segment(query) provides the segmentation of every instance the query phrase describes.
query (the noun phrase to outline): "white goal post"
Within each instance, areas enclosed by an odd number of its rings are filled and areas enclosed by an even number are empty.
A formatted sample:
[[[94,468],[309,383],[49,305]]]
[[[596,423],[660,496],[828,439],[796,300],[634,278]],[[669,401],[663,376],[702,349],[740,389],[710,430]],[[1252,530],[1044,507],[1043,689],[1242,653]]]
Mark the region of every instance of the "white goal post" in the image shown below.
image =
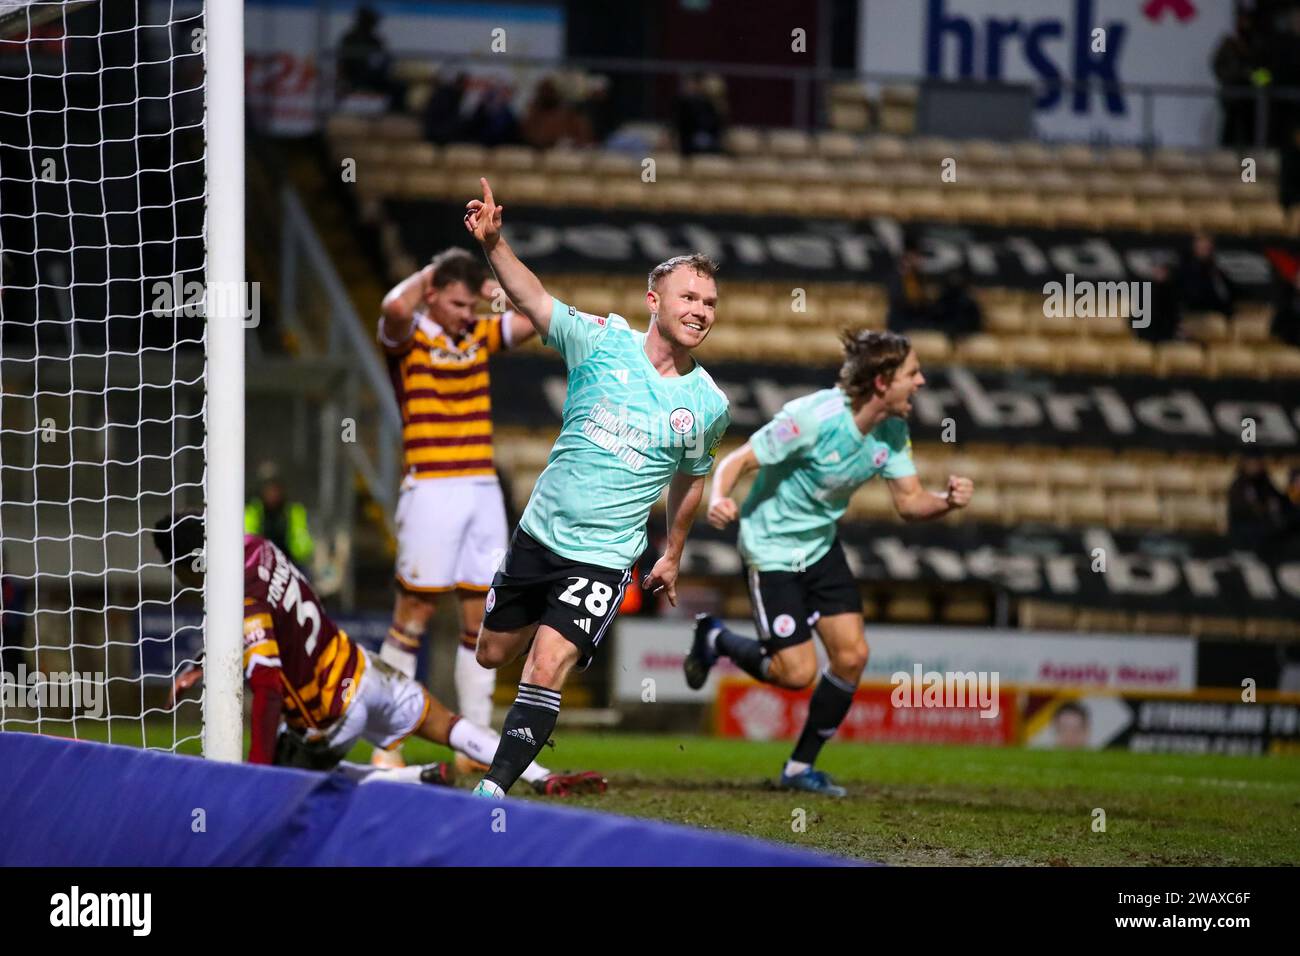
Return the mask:
[[[205,637],[204,756],[237,763],[242,758],[243,670],[242,661],[243,569],[244,381],[245,230],[244,225],[244,72],[243,2],[209,0],[206,19],[207,269],[207,419],[206,522],[208,564],[205,599]],[[212,295],[214,289],[239,290],[239,295]]]

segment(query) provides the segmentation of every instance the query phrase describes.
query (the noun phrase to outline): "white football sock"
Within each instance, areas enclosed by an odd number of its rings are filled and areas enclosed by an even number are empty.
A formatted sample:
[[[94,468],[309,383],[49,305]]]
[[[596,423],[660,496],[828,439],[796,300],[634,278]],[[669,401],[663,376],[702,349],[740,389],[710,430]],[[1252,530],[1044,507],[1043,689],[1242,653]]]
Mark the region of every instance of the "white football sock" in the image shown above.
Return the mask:
[[[454,671],[454,680],[459,710],[463,717],[482,727],[490,727],[492,722],[492,699],[496,676],[495,670],[482,667],[476,660],[475,651],[460,644],[457,649]]]
[[[810,764],[792,760],[788,760],[785,765],[784,772],[784,776],[795,776],[802,773],[810,768]]]
[[[342,760],[335,769],[354,781],[360,783],[367,783],[379,780],[394,782],[406,782],[419,783],[424,764],[394,769],[389,769]]]
[[[386,641],[382,646],[380,653],[381,660],[393,667],[407,677],[413,679],[416,671],[417,661],[416,654],[398,647],[391,642]]]
[[[477,725],[462,717],[452,726],[449,736],[449,745],[454,749],[485,765],[491,766],[500,740],[499,736],[491,730]],[[548,775],[550,771],[534,761],[524,771],[522,776],[525,781],[531,783]]]

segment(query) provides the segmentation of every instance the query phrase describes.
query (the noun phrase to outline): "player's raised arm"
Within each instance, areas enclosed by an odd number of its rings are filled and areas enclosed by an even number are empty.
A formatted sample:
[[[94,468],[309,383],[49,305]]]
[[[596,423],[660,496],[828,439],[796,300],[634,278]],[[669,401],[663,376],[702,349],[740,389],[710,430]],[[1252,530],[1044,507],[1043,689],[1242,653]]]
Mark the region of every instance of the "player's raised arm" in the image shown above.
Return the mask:
[[[887,481],[897,513],[906,521],[922,520],[940,517],[953,510],[964,507],[969,503],[973,493],[973,482],[968,478],[950,475],[945,495],[925,490],[916,474]]]
[[[384,297],[381,310],[381,337],[387,343],[402,343],[409,339],[416,312],[428,294],[433,282],[434,270],[432,265],[427,265],[392,288]]]
[[[503,207],[496,204],[486,178],[480,178],[484,198],[469,201],[465,218],[466,227],[480,243],[497,278],[509,299],[520,313],[528,319],[539,334],[544,337],[548,335],[552,305],[552,299],[536,276],[516,257],[501,233]]]

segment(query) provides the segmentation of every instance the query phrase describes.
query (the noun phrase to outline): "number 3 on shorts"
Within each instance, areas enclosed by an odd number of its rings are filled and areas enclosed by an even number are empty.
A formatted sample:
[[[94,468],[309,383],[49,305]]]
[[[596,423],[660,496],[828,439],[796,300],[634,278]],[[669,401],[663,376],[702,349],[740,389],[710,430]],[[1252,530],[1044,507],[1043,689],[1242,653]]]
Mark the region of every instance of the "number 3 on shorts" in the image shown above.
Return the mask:
[[[597,617],[603,617],[608,610],[610,600],[613,594],[613,588],[599,581],[590,581],[586,577],[576,576],[571,579],[575,582],[561,594],[559,600],[575,606],[583,605],[583,601],[577,594],[590,584],[590,591],[585,600],[586,611]]]

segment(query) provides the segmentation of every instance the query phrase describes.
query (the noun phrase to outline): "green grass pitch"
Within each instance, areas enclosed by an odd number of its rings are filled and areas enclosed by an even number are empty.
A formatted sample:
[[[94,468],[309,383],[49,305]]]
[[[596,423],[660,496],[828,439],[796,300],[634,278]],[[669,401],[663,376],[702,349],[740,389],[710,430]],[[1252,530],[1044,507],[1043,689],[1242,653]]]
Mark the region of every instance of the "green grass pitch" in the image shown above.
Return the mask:
[[[861,859],[897,865],[1292,865],[1300,863],[1300,759],[1135,754],[1126,752],[1042,751],[1012,748],[829,744],[818,764],[850,790],[841,800],[775,790],[770,783],[790,750],[787,742],[760,743],[691,736],[574,732],[561,729],[540,759],[552,769],[597,769],[607,774],[611,789],[603,796],[569,800],[565,804],[715,830],[729,831]],[[415,739],[403,747],[408,763],[447,759],[449,750]],[[151,743],[165,746],[172,738],[171,726],[151,728]],[[369,745],[359,744],[350,757],[368,761]],[[134,738],[114,732],[115,741],[139,744],[138,722]],[[1105,832],[1093,830],[1098,808],[1105,813]],[[82,721],[77,731],[87,737],[90,724]],[[522,785],[516,794],[538,800]],[[71,734],[69,729],[48,728],[46,732]]]

